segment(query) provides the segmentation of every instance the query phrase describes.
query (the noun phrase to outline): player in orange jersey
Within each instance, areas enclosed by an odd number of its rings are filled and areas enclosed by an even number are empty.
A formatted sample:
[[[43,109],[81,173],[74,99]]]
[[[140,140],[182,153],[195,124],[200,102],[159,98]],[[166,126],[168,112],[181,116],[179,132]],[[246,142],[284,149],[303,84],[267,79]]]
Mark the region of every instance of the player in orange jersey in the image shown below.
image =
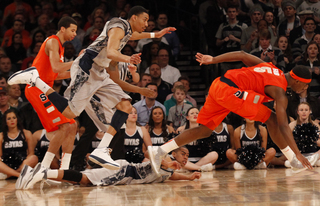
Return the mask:
[[[61,162],[60,169],[69,169],[69,165],[75,136],[77,131],[77,125],[75,120],[64,117],[51,102],[45,94],[40,90],[38,88],[27,85],[25,92],[27,98],[37,113],[43,126],[48,133],[47,134],[52,136],[49,147],[41,163],[42,167],[47,169],[50,168],[51,163],[62,144],[62,150],[63,152]],[[56,35],[53,35],[47,38],[43,43],[38,54],[33,62],[33,66],[37,68],[40,78],[49,85],[53,86],[54,80],[70,78],[70,74],[69,70],[73,62],[63,63],[63,57],[64,53],[63,42],[70,41],[76,36],[77,23],[72,17],[64,17],[59,21],[58,26],[59,30]],[[17,189],[21,188],[25,185],[21,185],[21,179],[28,178],[24,176],[32,176],[33,173],[29,172],[20,173],[21,174],[17,181],[16,186]],[[24,168],[23,171],[28,169]]]
[[[149,146],[148,150],[152,163],[153,168],[157,173],[160,167],[159,166],[164,155],[173,150],[192,141],[210,136],[212,132],[220,123],[225,118],[229,112],[233,112],[245,118],[266,123],[270,136],[290,162],[294,172],[299,172],[307,168],[312,170],[312,166],[318,158],[316,154],[307,159],[302,155],[296,145],[291,131],[288,124],[286,109],[288,101],[286,95],[287,86],[297,93],[306,89],[311,80],[311,74],[307,68],[302,66],[297,66],[289,73],[284,74],[283,72],[271,63],[267,63],[256,57],[242,51],[227,53],[214,57],[197,53],[196,58],[200,65],[205,64],[215,64],[225,62],[241,61],[248,66],[240,69],[230,70],[224,75],[214,80],[210,88],[208,96],[205,103],[198,116],[198,120],[199,126],[185,131],[169,142],[156,149]],[[276,103],[275,113],[261,103],[274,100]]]

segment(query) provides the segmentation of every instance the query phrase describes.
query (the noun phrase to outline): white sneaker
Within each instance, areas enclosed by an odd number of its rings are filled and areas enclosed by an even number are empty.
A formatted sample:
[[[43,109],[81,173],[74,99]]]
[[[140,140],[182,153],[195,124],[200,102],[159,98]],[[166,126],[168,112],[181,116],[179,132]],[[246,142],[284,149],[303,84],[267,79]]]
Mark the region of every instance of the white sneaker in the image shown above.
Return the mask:
[[[290,160],[286,160],[284,164],[285,167],[290,168],[291,168],[291,165],[289,161]]]
[[[27,165],[24,165],[23,169],[22,169],[18,178],[15,184],[15,188],[18,189],[23,189],[28,180],[29,180],[30,176],[32,176],[33,172],[33,168]]]
[[[262,162],[258,164],[255,168],[256,169],[266,169],[267,167],[266,163],[264,162]]]
[[[32,174],[27,182],[24,187],[24,189],[29,189],[33,187],[33,185],[42,180],[46,180],[47,178],[47,170],[49,170],[40,164],[42,163],[38,163],[33,170]]]
[[[3,173],[0,173],[0,180],[5,180],[7,177],[7,175]]]
[[[213,171],[214,167],[215,166],[211,164],[213,163],[209,163],[204,165],[203,164],[200,168],[200,171],[203,172],[208,172]]]
[[[111,149],[106,147],[102,148],[97,148],[89,155],[89,159],[93,162],[107,169],[116,170],[118,170],[120,167],[120,165],[112,159],[110,155],[111,151]]]
[[[233,166],[235,170],[245,170],[246,168],[246,167],[238,162],[235,162]]]
[[[35,67],[31,67],[25,70],[19,71],[13,74],[9,77],[8,82],[9,85],[18,84],[28,84],[32,86],[35,86],[35,81],[36,83],[37,78],[39,78],[39,74],[36,68]]]
[[[290,162],[292,171],[294,172],[292,173],[298,173],[307,169],[307,168],[303,166],[301,162],[297,159],[295,155],[294,154],[293,160]],[[319,154],[317,153],[314,154],[310,156],[306,157],[312,166],[314,165],[319,158]]]
[[[148,146],[148,152],[150,160],[151,165],[153,170],[156,174],[157,176],[161,176],[160,171],[161,163],[164,158],[167,154],[166,152],[161,149],[161,147],[158,147]]]

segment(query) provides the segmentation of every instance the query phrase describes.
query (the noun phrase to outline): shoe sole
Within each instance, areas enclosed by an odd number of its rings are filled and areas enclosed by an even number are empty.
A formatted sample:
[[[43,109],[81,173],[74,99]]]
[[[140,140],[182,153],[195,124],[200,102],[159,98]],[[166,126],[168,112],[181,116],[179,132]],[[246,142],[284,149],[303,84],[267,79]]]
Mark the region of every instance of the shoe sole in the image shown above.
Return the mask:
[[[94,155],[90,155],[89,158],[90,161],[94,162],[94,163],[99,165],[107,169],[115,170],[119,170],[120,168],[120,166],[114,164],[109,162],[107,162],[104,160]],[[101,162],[106,162],[104,163]]]
[[[156,175],[159,177],[161,176],[160,172],[157,167],[157,165],[155,165],[155,161],[153,153],[152,148],[151,146],[148,146],[148,153],[150,161],[151,166]]]
[[[30,71],[37,70],[36,67],[31,67],[27,69],[22,71],[17,72],[11,75],[7,81],[9,85],[12,85],[17,83],[12,83],[10,82],[13,78],[22,73],[29,72]]]
[[[28,165],[24,165],[23,169],[22,169],[20,174],[16,182],[15,187],[17,189],[22,189],[23,186],[21,184],[23,179],[27,173],[29,165],[28,167]]]

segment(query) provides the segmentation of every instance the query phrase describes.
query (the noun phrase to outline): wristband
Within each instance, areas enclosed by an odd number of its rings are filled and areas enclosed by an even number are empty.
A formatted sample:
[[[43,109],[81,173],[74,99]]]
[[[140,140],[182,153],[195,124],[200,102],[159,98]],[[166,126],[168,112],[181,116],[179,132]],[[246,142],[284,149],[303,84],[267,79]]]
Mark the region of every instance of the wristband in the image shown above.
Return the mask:
[[[150,33],[150,38],[155,38],[155,33],[153,32]]]

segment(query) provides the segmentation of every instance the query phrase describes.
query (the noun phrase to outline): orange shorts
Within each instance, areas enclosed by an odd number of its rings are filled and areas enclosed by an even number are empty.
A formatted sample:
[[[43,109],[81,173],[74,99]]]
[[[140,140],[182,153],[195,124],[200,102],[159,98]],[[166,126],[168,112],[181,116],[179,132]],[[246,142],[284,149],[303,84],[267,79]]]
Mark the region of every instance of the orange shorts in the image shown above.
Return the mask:
[[[27,85],[25,89],[25,95],[29,102],[30,102],[37,113],[41,122],[43,126],[46,130],[47,132],[51,132],[56,130],[59,129],[59,125],[66,123],[70,123],[71,124],[75,123],[75,119],[69,119],[63,116],[51,102],[48,98],[42,91],[35,87],[30,87]]]
[[[220,81],[220,78],[217,78],[212,84],[209,90],[209,93],[204,105],[200,112],[198,116],[197,122],[213,130],[220,124],[227,115],[231,112],[235,113],[245,118],[252,120],[263,122],[267,121],[271,114],[271,110],[261,103],[263,102],[264,96],[255,92],[251,90],[246,91],[242,91],[238,88],[230,86],[225,83]]]

